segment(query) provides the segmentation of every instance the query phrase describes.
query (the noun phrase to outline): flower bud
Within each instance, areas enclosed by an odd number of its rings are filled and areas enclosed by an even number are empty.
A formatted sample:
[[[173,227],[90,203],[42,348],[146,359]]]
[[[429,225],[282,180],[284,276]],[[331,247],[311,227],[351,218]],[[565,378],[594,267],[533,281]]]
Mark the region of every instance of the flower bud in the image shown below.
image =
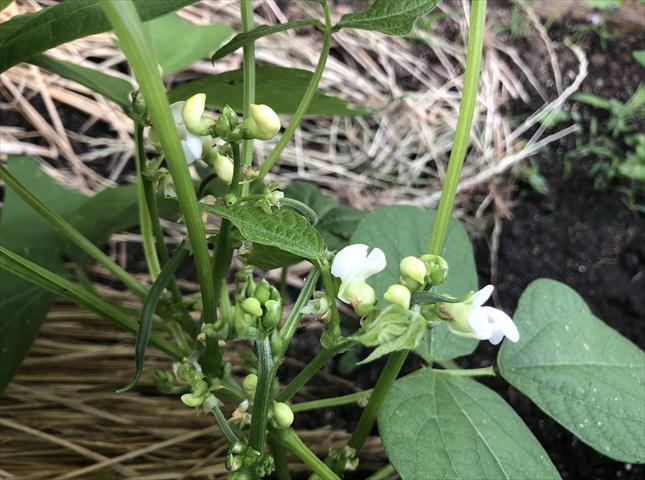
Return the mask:
[[[250,398],[254,398],[257,386],[258,378],[256,374],[250,374],[245,377],[243,381],[242,386],[244,390],[249,397]]]
[[[401,260],[400,264],[400,268],[401,276],[405,279],[411,279],[421,285],[425,285],[425,278],[427,271],[426,265],[419,258],[412,256],[407,256]]]
[[[203,400],[203,396],[197,396],[194,394],[190,393],[186,393],[181,396],[181,401],[185,404],[190,407],[195,407],[200,406]]]
[[[207,132],[202,131],[202,116],[205,110],[206,94],[200,93],[192,96],[185,101],[181,113],[184,124],[189,132],[200,135],[206,134]]]
[[[411,294],[410,290],[406,287],[402,285],[398,284],[394,284],[389,286],[387,290],[384,294],[384,299],[388,302],[394,304],[400,305],[407,310],[410,306]]]
[[[456,334],[471,337],[474,332],[468,321],[469,315],[472,309],[472,301],[464,301],[466,302],[454,303],[442,303],[438,304],[438,313],[440,318],[449,322],[450,329]]]
[[[230,185],[232,181],[233,177],[234,169],[234,164],[232,160],[228,157],[215,152],[213,160],[213,165],[215,173],[225,184]]]
[[[279,206],[280,202],[284,197],[284,193],[283,192],[278,190],[275,190],[265,195],[265,200],[272,206]]]
[[[255,290],[257,286],[255,281],[254,281],[250,275],[248,276],[245,292],[246,297],[253,297],[254,295]]]
[[[263,313],[261,305],[259,301],[255,297],[251,297],[246,299],[242,302],[241,306],[244,311],[249,314],[256,317],[261,317]]]
[[[147,111],[146,104],[143,96],[140,91],[133,91],[131,94],[131,98],[132,108],[134,112],[141,116],[145,115]]]
[[[270,329],[276,327],[280,322],[282,309],[281,302],[274,300],[268,300],[265,304],[266,311],[262,319],[262,323],[265,329]]]
[[[271,336],[270,340],[271,350],[274,354],[274,355],[278,355],[283,350],[285,341],[280,334],[278,330],[274,330]]]
[[[281,127],[279,118],[272,108],[266,105],[251,104],[250,109],[250,118],[245,118],[243,125],[252,138],[255,138],[261,140],[269,140],[275,136],[279,131]]]
[[[293,412],[289,406],[285,403],[279,402],[273,402],[273,419],[275,423],[277,428],[281,429],[285,429],[289,428],[292,424],[294,420],[294,416]]]
[[[202,397],[208,392],[208,386],[207,382],[201,379],[200,379],[193,381],[191,387],[193,395],[197,396]]]
[[[356,313],[361,316],[367,315],[374,307],[376,303],[376,297],[374,289],[371,286],[364,282],[357,282],[348,286],[348,293],[351,300],[351,303]]]
[[[259,301],[262,306],[269,300],[270,296],[270,286],[267,281],[263,279],[256,287],[253,296]]]
[[[420,257],[420,260],[423,261],[427,269],[427,277],[434,286],[438,285],[444,282],[447,278],[449,269],[448,264],[444,258],[438,255],[426,254]]]

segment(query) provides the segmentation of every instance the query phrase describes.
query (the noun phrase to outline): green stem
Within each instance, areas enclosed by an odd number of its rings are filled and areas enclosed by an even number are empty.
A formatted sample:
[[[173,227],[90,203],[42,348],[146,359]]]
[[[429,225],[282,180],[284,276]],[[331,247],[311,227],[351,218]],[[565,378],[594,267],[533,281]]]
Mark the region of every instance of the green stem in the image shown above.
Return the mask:
[[[336,343],[341,336],[340,321],[340,317],[336,301],[336,293],[329,263],[327,260],[319,263],[318,266],[321,272],[324,286],[331,314],[331,317],[327,324],[322,337],[322,341],[323,345],[331,345]]]
[[[266,440],[267,430],[268,412],[271,401],[271,388],[273,384],[274,374],[272,355],[269,337],[265,337],[256,341],[258,362],[258,380],[253,402],[252,417],[249,435],[249,445],[257,451],[264,452]]]
[[[486,7],[486,0],[474,0],[471,6],[470,27],[466,68],[464,76],[464,85],[454,142],[450,158],[437,216],[428,251],[433,254],[442,254],[443,247],[454,202],[456,190],[468,144],[476,98],[479,77],[484,35]],[[389,358],[378,380],[368,404],[362,414],[356,429],[348,445],[358,450],[362,447],[372,428],[379,410],[407,357],[408,351],[394,352]]]
[[[35,211],[61,231],[64,235],[79,247],[85,253],[102,265],[129,288],[134,293],[141,298],[145,298],[149,290],[126,271],[113,261],[73,226],[52,210],[36,197],[16,178],[15,178],[5,166],[0,165],[0,177],[5,183],[10,188],[26,203],[32,207]]]
[[[287,449],[280,444],[280,443],[272,438],[270,438],[270,444],[273,452],[273,456],[275,461],[275,474],[278,480],[291,480],[289,469],[287,454]]]
[[[214,323],[216,316],[216,304],[208,248],[194,187],[179,139],[176,126],[173,120],[162,81],[159,75],[156,61],[137,12],[132,1],[114,0],[103,0],[100,5],[119,39],[123,51],[135,74],[156,131],[159,135],[166,159],[173,181],[193,252],[204,308],[204,320],[209,323]]]
[[[63,296],[109,320],[128,331],[134,333],[138,332],[138,323],[115,305],[105,300],[100,296],[88,291],[64,278],[51,272],[5,248],[0,247],[0,268],[5,270],[59,295]],[[155,335],[150,335],[150,342],[162,351],[166,353],[176,360],[181,360],[185,354],[174,345],[162,338]]]
[[[309,106],[315,94],[323,73],[329,53],[332,29],[331,17],[327,1],[322,1],[325,19],[325,24],[323,45],[316,68],[304,94],[293,116],[291,121],[279,141],[260,167],[258,177],[255,181],[256,185],[260,183],[273,166],[293,136]]]
[[[496,376],[496,374],[493,366],[488,367],[469,369],[432,369],[433,373],[440,374],[444,374],[454,376],[470,377],[487,376]]]
[[[276,358],[281,358],[284,354],[291,340],[297,329],[301,316],[301,310],[309,300],[316,286],[319,276],[319,272],[316,270],[312,270],[306,280],[293,307],[280,330],[280,334],[283,340],[283,346],[281,350],[282,351],[274,352]],[[283,270],[286,270],[286,266]]]
[[[304,444],[293,429],[281,430],[272,429],[270,434],[272,439],[274,439],[283,446],[291,451],[306,464],[319,476],[321,480],[340,480],[340,478]]]
[[[388,464],[380,469],[372,475],[371,476],[366,479],[368,480],[384,480],[390,476],[396,473],[396,471],[392,465]]]
[[[246,43],[243,47],[243,114],[244,118],[250,118],[250,105],[255,103],[255,46],[253,41]],[[253,29],[253,2],[248,0],[240,0],[240,7],[243,32],[247,32]],[[252,165],[253,157],[253,140],[243,140],[242,161],[242,165]],[[248,182],[242,185],[242,195],[247,195],[250,187]]]
[[[230,446],[234,445],[239,442],[238,436],[234,433],[218,405],[214,404],[211,408],[211,411],[213,414],[220,429],[226,438]]]
[[[161,271],[161,267],[155,246],[155,240],[153,235],[152,224],[150,216],[148,204],[144,188],[144,177],[143,173],[145,168],[145,155],[143,143],[143,126],[136,122],[135,127],[135,164],[137,179],[136,184],[140,225],[144,254],[148,271],[153,282],[157,279]]]
[[[347,348],[349,344],[346,342],[341,342],[333,347],[326,349],[324,349],[305,366],[300,372],[277,396],[275,400],[279,402],[285,402],[288,400],[305,384],[334,356]]]
[[[280,296],[284,299],[286,295],[287,291],[288,271],[288,266],[284,266],[281,270],[279,289]]]
[[[311,401],[298,403],[291,405],[291,409],[294,413],[311,410],[325,408],[347,405],[356,403],[368,399],[373,391],[371,390],[366,390],[364,391],[358,392],[346,395]]]

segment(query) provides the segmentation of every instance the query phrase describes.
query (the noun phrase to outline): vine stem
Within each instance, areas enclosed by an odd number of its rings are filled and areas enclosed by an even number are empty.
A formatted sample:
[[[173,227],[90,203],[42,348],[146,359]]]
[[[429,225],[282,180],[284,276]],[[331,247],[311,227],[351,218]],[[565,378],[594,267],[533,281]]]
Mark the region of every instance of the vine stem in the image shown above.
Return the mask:
[[[257,451],[263,453],[265,449],[267,430],[268,412],[271,399],[271,389],[274,377],[273,361],[269,337],[265,337],[260,339],[256,342],[258,362],[258,380],[253,402],[252,417],[249,435],[249,445]]]
[[[258,176],[254,183],[259,185],[263,179],[275,163],[293,136],[309,106],[315,94],[323,73],[329,53],[332,30],[331,14],[326,0],[323,0],[322,5],[325,19],[325,23],[323,45],[316,68],[304,94],[288,126],[279,141],[260,167]]]
[[[340,480],[340,478],[304,444],[293,429],[281,430],[272,429],[270,433],[272,439],[291,451],[306,464],[319,476],[321,480]]]
[[[428,249],[430,254],[441,254],[453,207],[455,195],[469,140],[476,99],[479,78],[483,44],[486,10],[486,0],[473,0],[471,7],[470,28],[463,91],[453,146],[450,157],[437,215]],[[368,403],[348,444],[357,450],[363,446],[374,424],[377,414],[407,358],[408,351],[394,352],[389,358],[378,379]]]
[[[5,183],[10,188],[26,203],[44,218],[58,229],[70,240],[80,248],[85,253],[102,265],[139,297],[144,299],[148,293],[148,289],[106,255],[95,245],[72,225],[51,209],[30,192],[4,165],[0,165],[0,177]]]
[[[173,181],[193,252],[204,308],[204,322],[214,323],[216,319],[216,303],[211,272],[209,253],[195,191],[179,139],[176,126],[172,117],[163,84],[159,75],[155,58],[137,12],[132,1],[114,0],[103,0],[100,5],[119,39],[125,55],[135,74],[155,128],[159,135]]]
[[[250,118],[250,105],[255,102],[255,48],[254,41],[246,43],[243,47],[243,114],[244,118]],[[243,32],[247,32],[253,29],[253,0],[240,0],[240,9]],[[243,141],[242,158],[242,165],[251,165],[253,160],[253,139]],[[241,193],[243,196],[249,194],[249,183],[243,183]]]
[[[325,408],[340,406],[356,403],[368,399],[372,391],[371,389],[341,396],[333,397],[306,402],[296,403],[291,405],[291,409],[294,413],[311,410]]]

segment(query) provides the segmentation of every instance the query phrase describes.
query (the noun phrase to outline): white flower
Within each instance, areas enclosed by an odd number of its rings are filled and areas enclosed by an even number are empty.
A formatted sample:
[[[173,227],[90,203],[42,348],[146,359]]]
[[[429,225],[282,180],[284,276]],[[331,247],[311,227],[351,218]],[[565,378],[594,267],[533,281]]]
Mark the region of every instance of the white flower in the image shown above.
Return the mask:
[[[171,105],[172,116],[177,128],[177,130],[187,163],[190,164],[202,157],[202,138],[189,132],[186,127],[182,116],[182,112],[185,102],[181,100],[180,102],[176,102]]]
[[[359,285],[364,283],[371,276],[380,272],[385,268],[387,263],[385,255],[381,249],[375,248],[368,254],[369,246],[362,244],[354,244],[346,247],[337,253],[332,264],[331,271],[332,275],[342,280],[338,296],[344,303],[352,303],[352,299],[350,289],[351,285]]]
[[[449,314],[448,328],[456,335],[484,340],[488,340],[495,345],[499,344],[505,336],[512,342],[517,342],[520,336],[518,330],[510,316],[498,309],[483,305],[490,297],[494,289],[493,285],[487,285],[470,297],[467,301],[460,303],[442,303],[441,308]]]

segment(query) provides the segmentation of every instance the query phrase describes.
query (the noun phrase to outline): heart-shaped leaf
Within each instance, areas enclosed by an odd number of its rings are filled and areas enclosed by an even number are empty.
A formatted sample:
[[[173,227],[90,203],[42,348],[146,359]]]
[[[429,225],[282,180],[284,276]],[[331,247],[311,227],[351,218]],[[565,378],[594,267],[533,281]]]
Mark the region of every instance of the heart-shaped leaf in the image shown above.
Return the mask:
[[[636,346],[592,314],[585,302],[574,290],[564,284],[549,279],[539,279],[530,284],[521,297],[514,318],[522,337],[518,343],[505,342],[498,355],[498,363],[502,376],[531,399],[544,411],[594,449],[614,459],[626,462],[645,462],[645,354]]]
[[[408,376],[395,382],[378,415],[378,426],[389,460],[403,479],[438,479],[442,478],[470,480],[560,479],[558,473],[541,446],[520,418],[500,396],[486,387],[470,379],[456,377],[427,369]]]
[[[336,29],[345,28],[354,28],[379,31],[386,34],[395,35],[406,35],[411,31],[417,18],[429,12],[435,8],[439,0],[374,0],[368,9],[358,12],[344,15],[335,27]]]

